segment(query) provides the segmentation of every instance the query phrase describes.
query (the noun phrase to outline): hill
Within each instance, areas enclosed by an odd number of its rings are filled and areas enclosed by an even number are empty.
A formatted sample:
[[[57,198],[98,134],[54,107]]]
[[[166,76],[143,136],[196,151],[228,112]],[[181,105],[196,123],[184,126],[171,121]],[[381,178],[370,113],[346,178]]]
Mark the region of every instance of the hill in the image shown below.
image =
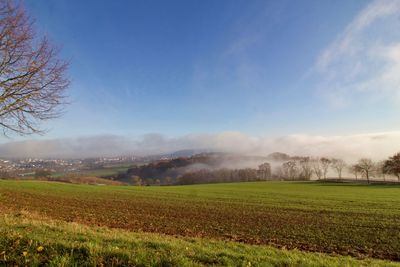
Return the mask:
[[[226,182],[255,181],[260,180],[265,180],[266,175],[260,175],[258,170],[260,165],[265,163],[270,164],[271,163],[278,164],[293,158],[286,154],[278,152],[273,153],[267,156],[256,156],[216,152],[207,152],[189,156],[184,156],[172,158],[167,158],[142,165],[129,168],[126,172],[110,177],[116,180],[131,184],[160,185],[183,184]],[[271,165],[269,165],[268,177],[271,177]],[[188,151],[193,153],[193,150]]]
[[[144,181],[148,179],[159,180],[163,185],[167,178],[175,182],[178,177],[183,174],[202,170],[206,170],[210,171],[224,169],[239,169],[243,168],[256,167],[260,164],[266,161],[267,157],[253,156],[249,156],[225,153],[216,153],[202,153],[187,157],[178,157],[170,159],[166,159],[160,160],[143,165],[131,167],[124,173],[111,177],[115,180],[121,181],[129,183],[133,183],[132,177],[138,177]]]

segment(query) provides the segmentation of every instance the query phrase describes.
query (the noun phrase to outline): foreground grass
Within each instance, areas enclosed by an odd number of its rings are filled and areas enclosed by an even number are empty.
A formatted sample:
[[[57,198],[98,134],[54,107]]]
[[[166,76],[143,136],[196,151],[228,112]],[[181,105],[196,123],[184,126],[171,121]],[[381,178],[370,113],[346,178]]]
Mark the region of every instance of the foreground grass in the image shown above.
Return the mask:
[[[305,251],[377,258],[400,261],[400,186],[320,183],[262,182],[248,183],[158,187],[87,186],[53,183],[0,180],[0,198],[3,208],[15,213],[23,209],[51,219],[89,225],[123,229],[140,232],[150,232],[178,236],[231,241],[252,244],[272,245],[279,248],[297,249]]]
[[[221,266],[400,266],[400,263],[370,259],[359,260],[346,256],[329,256],[324,254],[303,252],[296,250],[282,250],[266,246],[246,245],[233,242],[215,241],[205,239],[187,238],[180,239],[157,234],[138,233],[101,227],[90,227],[75,223],[69,223],[47,220],[40,220],[25,213],[16,215],[1,215],[0,220],[0,265],[59,266],[202,266],[206,265]]]

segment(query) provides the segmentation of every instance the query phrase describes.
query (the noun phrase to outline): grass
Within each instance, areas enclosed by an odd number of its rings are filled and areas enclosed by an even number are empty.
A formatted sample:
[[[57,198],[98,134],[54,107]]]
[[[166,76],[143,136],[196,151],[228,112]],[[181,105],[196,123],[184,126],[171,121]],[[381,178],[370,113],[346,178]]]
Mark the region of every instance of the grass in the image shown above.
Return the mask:
[[[203,266],[207,265],[220,266],[400,266],[400,263],[371,259],[355,259],[348,256],[331,256],[319,253],[312,253],[295,250],[277,249],[272,247],[241,244],[230,242],[193,238],[176,238],[158,234],[140,233],[97,227],[90,227],[74,223],[38,220],[29,214],[25,213],[17,216],[0,216],[0,264],[13,265],[46,266]]]
[[[130,164],[124,164],[126,165],[120,164],[122,165],[114,166],[106,167],[106,168],[87,170],[83,170],[71,172],[60,172],[52,174],[51,177],[56,178],[72,176],[83,176],[83,177],[87,176],[96,177],[102,178],[111,176],[126,172],[126,171],[134,165]]]
[[[306,182],[258,182],[250,183],[155,187],[91,186],[27,181],[0,181],[0,200],[5,211],[10,214],[18,213],[22,210],[36,214],[41,218],[83,224],[96,229],[119,228],[111,231],[126,231],[131,232],[163,234],[185,238],[192,238],[205,244],[231,244],[233,251],[235,246],[253,248],[256,252],[260,247],[251,245],[267,245],[290,250],[275,250],[287,253],[302,251],[327,253],[333,255],[349,255],[359,258],[376,258],[400,261],[400,186],[364,185]],[[35,228],[32,238],[37,235]],[[170,239],[180,243],[179,239]],[[269,246],[268,250],[276,251]],[[322,255],[312,253],[307,255]],[[161,236],[169,240],[170,237]]]

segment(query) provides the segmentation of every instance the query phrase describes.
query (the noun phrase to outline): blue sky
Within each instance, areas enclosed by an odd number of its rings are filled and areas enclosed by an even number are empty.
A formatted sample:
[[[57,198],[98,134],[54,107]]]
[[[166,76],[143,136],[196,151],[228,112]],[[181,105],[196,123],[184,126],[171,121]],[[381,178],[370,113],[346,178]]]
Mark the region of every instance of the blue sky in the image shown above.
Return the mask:
[[[371,1],[360,0],[346,1],[315,0],[289,1],[224,0],[216,1],[131,1],[25,0],[26,9],[36,20],[36,27],[39,33],[48,35],[53,42],[62,47],[62,57],[71,61],[69,73],[72,80],[68,93],[71,104],[67,106],[65,116],[42,125],[51,130],[44,136],[14,137],[14,140],[72,138],[83,136],[112,136],[136,137],[154,133],[171,138],[193,135],[215,135],[232,132],[249,136],[274,136],[303,135],[322,136],[367,134],[379,132],[392,132],[398,130],[399,107],[400,65],[400,5],[395,0]]]

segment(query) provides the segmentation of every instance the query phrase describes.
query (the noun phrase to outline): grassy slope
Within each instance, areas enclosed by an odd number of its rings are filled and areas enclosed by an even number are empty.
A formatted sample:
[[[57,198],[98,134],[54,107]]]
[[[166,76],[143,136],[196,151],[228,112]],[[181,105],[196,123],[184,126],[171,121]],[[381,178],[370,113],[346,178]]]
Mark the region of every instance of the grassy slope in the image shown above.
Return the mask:
[[[25,209],[50,218],[95,225],[123,228],[130,230],[163,233],[175,235],[231,240],[260,244],[271,244],[275,246],[356,256],[369,256],[390,259],[400,259],[400,186],[376,186],[343,184],[271,182],[164,187],[105,187],[28,182],[0,181],[0,199],[7,209],[14,211]]]
[[[20,214],[16,216],[0,216],[0,264],[37,266],[46,264],[50,266],[201,266],[205,265],[228,266],[400,266],[400,263],[369,259],[359,260],[349,257],[340,256],[334,257],[318,253],[309,253],[296,250],[282,250],[266,246],[245,245],[239,243],[188,238],[176,238],[155,234],[139,233],[96,227],[89,227],[74,223],[37,220],[26,214]]]
[[[77,177],[84,176],[88,176],[101,177],[99,178],[115,175],[122,172],[126,172],[133,165],[128,165],[130,166],[122,166],[112,167],[100,169],[89,170],[85,170],[73,172],[67,172],[55,173],[51,175],[51,177],[56,178],[62,177],[77,176]]]

